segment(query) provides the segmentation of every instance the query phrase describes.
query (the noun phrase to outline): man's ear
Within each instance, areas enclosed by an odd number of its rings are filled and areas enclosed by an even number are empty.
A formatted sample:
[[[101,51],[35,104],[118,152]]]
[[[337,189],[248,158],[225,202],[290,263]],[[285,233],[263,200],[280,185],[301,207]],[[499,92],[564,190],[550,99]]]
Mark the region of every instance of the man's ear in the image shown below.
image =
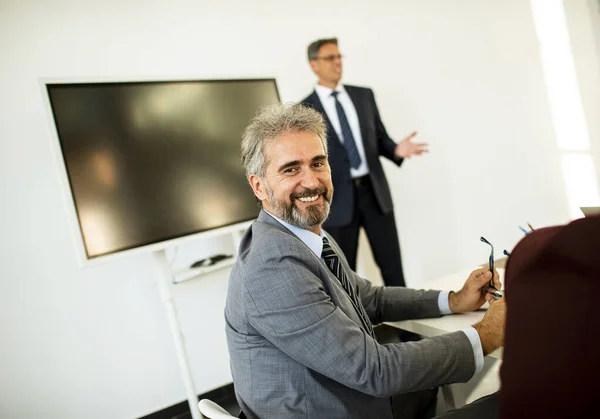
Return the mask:
[[[311,67],[312,71],[316,73],[317,60],[312,59],[309,61],[310,67]]]
[[[258,175],[253,174],[248,177],[248,181],[254,193],[258,200],[263,201],[267,200],[268,195],[265,186],[263,179],[261,179]]]

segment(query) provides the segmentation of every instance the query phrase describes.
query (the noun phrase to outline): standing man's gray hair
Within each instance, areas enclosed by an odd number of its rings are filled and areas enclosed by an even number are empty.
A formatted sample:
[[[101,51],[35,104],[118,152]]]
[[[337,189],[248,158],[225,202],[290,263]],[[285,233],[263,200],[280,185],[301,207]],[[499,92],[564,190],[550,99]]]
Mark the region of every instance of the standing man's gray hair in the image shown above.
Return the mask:
[[[251,120],[242,135],[241,158],[247,177],[253,174],[264,179],[268,162],[265,156],[265,145],[276,139],[283,134],[305,131],[317,134],[321,140],[326,155],[327,153],[327,139],[326,126],[320,113],[308,107],[298,104],[276,104],[262,107],[255,118]]]
[[[313,42],[308,46],[307,53],[309,61],[317,59],[320,48],[325,45],[329,44],[333,44],[337,45],[338,43],[337,38],[330,38],[326,39],[320,39]]]

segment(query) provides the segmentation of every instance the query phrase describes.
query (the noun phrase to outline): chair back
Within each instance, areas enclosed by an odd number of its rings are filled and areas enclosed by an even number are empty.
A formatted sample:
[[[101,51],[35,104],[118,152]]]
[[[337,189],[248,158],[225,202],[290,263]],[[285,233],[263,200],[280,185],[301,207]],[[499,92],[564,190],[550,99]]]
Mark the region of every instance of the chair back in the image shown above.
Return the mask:
[[[210,419],[226,419],[235,418],[235,416],[230,415],[227,411],[216,403],[210,400],[206,399],[202,399],[198,404],[201,414]]]

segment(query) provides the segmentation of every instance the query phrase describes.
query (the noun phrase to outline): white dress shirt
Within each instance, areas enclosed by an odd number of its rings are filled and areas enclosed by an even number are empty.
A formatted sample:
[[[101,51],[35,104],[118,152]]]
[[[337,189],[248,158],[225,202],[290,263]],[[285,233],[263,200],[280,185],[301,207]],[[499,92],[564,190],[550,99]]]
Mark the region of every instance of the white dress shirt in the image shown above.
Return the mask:
[[[350,172],[352,178],[356,178],[364,176],[369,173],[359,121],[357,113],[353,103],[342,84],[333,89],[317,84],[315,90],[335,131],[342,144],[344,140],[335,104],[335,99],[331,94],[334,90],[338,92],[337,96],[347,118],[355,141],[358,152],[361,158],[361,163],[356,169],[351,167]]]
[[[323,247],[323,243],[322,239],[325,235],[322,228],[319,236],[308,230],[297,227],[286,222],[266,211],[270,215],[295,235],[312,250],[318,258],[322,259],[321,255]],[[473,350],[475,362],[475,375],[483,369],[484,359],[482,347],[479,335],[477,331],[472,327],[461,330],[467,337],[471,344]],[[441,291],[438,297],[438,307],[442,315],[452,314],[448,302],[449,291]]]

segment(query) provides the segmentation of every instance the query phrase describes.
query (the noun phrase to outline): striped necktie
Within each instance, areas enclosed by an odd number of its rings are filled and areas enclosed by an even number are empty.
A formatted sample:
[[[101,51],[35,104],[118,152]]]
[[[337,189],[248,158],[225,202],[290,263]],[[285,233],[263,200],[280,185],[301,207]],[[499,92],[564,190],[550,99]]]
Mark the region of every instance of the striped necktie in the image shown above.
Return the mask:
[[[355,169],[359,167],[362,161],[356,145],[356,143],[349,124],[347,117],[343,108],[337,97],[340,92],[334,91],[330,95],[334,98],[338,119],[340,124],[343,141],[343,145],[346,151],[351,167]]]
[[[368,332],[371,337],[375,338],[373,327],[370,320],[367,315],[357,293],[352,285],[349,281],[338,256],[332,248],[327,238],[323,236],[323,247],[322,256],[326,264],[333,274],[335,275],[350,298],[355,309],[360,318],[365,330]]]

